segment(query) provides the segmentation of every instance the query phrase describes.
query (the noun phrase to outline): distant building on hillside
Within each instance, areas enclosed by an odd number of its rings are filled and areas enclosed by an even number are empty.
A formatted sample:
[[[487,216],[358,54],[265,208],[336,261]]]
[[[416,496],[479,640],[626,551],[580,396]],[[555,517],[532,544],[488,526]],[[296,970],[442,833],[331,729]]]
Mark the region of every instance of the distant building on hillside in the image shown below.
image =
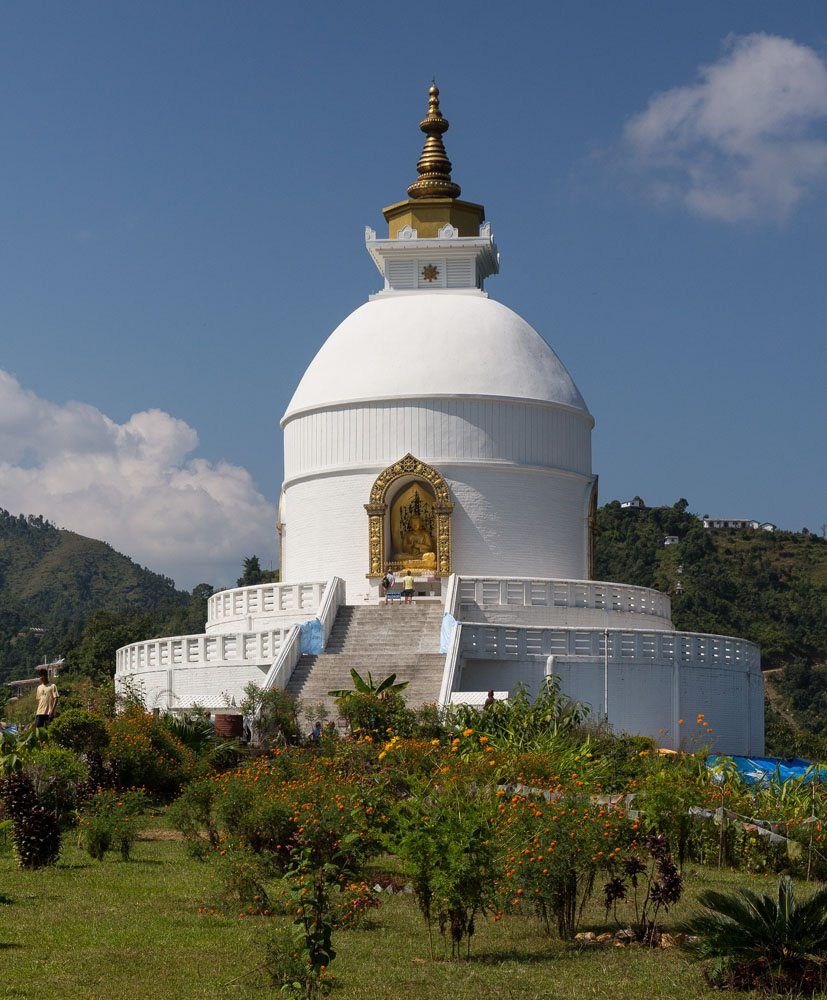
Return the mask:
[[[630,500],[622,501],[620,505],[622,509],[646,509],[646,502],[640,496],[636,496]]]
[[[665,535],[663,542],[664,546],[668,546],[678,544],[680,540],[679,536],[675,535]]]
[[[777,530],[777,526],[770,522],[758,522],[757,520],[746,518],[735,518],[711,517],[707,514],[704,514],[702,520],[704,528],[711,529],[727,529],[725,528],[740,530],[749,529],[773,532]]]

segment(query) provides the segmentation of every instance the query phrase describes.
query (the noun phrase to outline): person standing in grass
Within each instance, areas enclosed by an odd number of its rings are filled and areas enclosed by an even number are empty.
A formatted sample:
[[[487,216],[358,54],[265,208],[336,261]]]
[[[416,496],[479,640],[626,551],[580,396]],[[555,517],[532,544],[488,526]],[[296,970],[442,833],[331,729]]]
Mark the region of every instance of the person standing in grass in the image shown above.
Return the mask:
[[[41,669],[39,673],[41,681],[36,690],[36,709],[35,724],[36,728],[47,727],[53,719],[56,704],[58,697],[58,693],[55,683],[50,683],[47,669]]]
[[[411,604],[414,591],[414,580],[410,570],[406,570],[403,582],[403,593],[405,604]]]

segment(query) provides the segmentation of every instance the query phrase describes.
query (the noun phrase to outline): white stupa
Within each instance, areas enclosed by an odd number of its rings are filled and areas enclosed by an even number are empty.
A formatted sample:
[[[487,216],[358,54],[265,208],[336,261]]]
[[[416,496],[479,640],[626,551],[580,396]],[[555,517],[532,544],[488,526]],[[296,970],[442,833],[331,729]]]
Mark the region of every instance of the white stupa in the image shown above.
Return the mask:
[[[512,310],[488,297],[484,281],[498,271],[498,253],[482,206],[461,200],[441,138],[449,126],[440,111],[438,88],[430,87],[428,113],[419,126],[427,137],[408,199],[383,209],[389,236],[366,229],[366,246],[382,278],[382,287],[335,329],[311,361],[282,417],[285,468],[277,523],[282,583],[224,591],[211,598],[206,634],[137,643],[118,651],[118,682],[141,685],[150,704],[173,710],[199,703],[215,709],[238,702],[248,680],[286,687],[307,700],[325,698],[326,688],[346,686],[350,665],[408,677],[412,700],[476,701],[492,688],[504,697],[520,682],[534,689],[555,673],[566,691],[621,728],[650,734],[669,746],[685,745],[693,737],[683,722],[702,710],[714,723],[720,749],[755,753],[763,749],[763,696],[758,649],[744,640],[674,632],[668,598],[647,589],[592,581],[593,522],[598,482],[591,469],[592,416],[568,371],[542,336]],[[417,600],[413,609],[380,603],[380,581],[387,570],[413,576]]]

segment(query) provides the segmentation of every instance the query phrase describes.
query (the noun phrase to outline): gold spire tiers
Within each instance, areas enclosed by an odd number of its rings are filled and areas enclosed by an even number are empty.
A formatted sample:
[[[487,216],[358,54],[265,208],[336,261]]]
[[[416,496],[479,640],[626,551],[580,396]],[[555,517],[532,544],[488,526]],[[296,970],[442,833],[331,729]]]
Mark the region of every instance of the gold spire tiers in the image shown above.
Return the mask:
[[[441,137],[449,128],[449,123],[441,114],[439,102],[439,90],[434,82],[429,90],[429,103],[428,114],[420,123],[420,129],[426,134],[426,140],[417,165],[419,179],[407,188],[409,198],[446,197],[454,200],[461,194],[461,187],[451,180],[452,165],[448,157]]]
[[[382,210],[389,225],[389,238],[396,238],[399,232],[406,227],[416,230],[420,238],[435,237],[439,229],[449,222],[457,229],[461,237],[478,235],[480,225],[484,220],[484,206],[457,199],[462,189],[451,178],[452,166],[445,149],[442,137],[449,127],[449,122],[442,115],[439,102],[439,90],[434,81],[429,89],[428,113],[420,123],[420,128],[426,137],[417,165],[418,179],[407,188],[408,200],[388,206]]]

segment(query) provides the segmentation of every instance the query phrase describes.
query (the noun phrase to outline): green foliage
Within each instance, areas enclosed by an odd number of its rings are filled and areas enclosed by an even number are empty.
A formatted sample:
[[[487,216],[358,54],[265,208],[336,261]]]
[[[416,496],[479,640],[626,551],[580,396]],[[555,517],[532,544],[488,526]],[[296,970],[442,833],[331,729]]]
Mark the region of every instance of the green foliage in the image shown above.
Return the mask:
[[[351,733],[370,737],[375,740],[383,738],[388,731],[405,732],[413,722],[413,714],[407,709],[401,696],[387,690],[380,698],[372,693],[353,691],[337,701],[341,715],[346,721]]]
[[[128,860],[140,827],[141,817],[146,804],[145,796],[139,791],[100,790],[91,798],[78,819],[80,836],[84,846],[92,858],[101,861],[109,850],[119,850],[122,860]]]
[[[168,816],[174,828],[184,836],[189,853],[193,856],[202,859],[217,846],[219,839],[215,813],[216,795],[216,784],[212,778],[205,778],[188,784],[169,809]]]
[[[433,958],[432,923],[436,921],[443,937],[450,941],[451,957],[460,957],[463,941],[469,954],[478,915],[492,904],[499,869],[496,843],[493,833],[495,810],[493,794],[490,789],[476,788],[468,781],[454,775],[439,782],[422,785],[397,807],[393,847],[403,861],[406,874],[410,877],[420,910],[427,924]]]
[[[372,695],[377,698],[400,694],[408,686],[408,682],[395,683],[396,674],[391,674],[378,682],[374,681],[370,672],[367,673],[367,679],[363,678],[353,667],[350,672],[354,685],[352,689],[342,689],[329,691],[328,695],[340,703],[355,693]]]
[[[298,705],[295,698],[286,692],[276,688],[265,690],[253,681],[244,687],[244,698],[241,703],[240,708],[243,715],[256,720],[255,727],[260,743],[297,743],[300,736],[298,716]]]
[[[137,787],[158,798],[169,798],[177,794],[183,784],[195,777],[198,771],[195,755],[172,734],[162,720],[136,709],[130,709],[109,722],[110,745],[108,751],[119,785],[124,788]]]
[[[639,812],[642,827],[648,832],[654,832],[664,835],[670,849],[677,857],[682,869],[686,856],[693,825],[688,810],[705,802],[705,792],[709,785],[709,779],[702,760],[689,756],[680,756],[665,758],[653,754],[647,756],[647,767],[634,803]]]
[[[505,907],[512,910],[533,906],[549,933],[553,923],[561,940],[571,940],[575,936],[585,907],[593,892],[597,873],[602,870],[612,871],[627,823],[622,809],[593,802],[597,787],[579,778],[572,779],[568,774],[562,782],[549,789],[526,794],[502,795],[498,828],[504,868],[502,880]]]
[[[74,752],[53,744],[49,741],[44,741],[34,746],[25,754],[24,763],[25,772],[32,780],[39,802],[55,815],[62,825],[76,806],[88,781],[89,773],[87,766]]]
[[[32,870],[54,864],[60,853],[60,831],[57,817],[38,801],[32,781],[23,771],[17,770],[0,779],[0,793],[7,815],[12,821],[12,840],[19,867]]]
[[[83,624],[90,614],[101,609],[116,611],[127,620],[149,614],[160,621],[188,600],[186,595],[176,590],[172,581],[143,568],[105,543],[57,528],[40,516],[14,516],[0,509],[0,676],[0,680],[26,675],[36,663],[63,653],[72,661],[74,648],[80,643]],[[112,662],[104,667],[109,674],[115,668]],[[89,657],[84,653],[83,661],[88,665]]]
[[[827,957],[827,888],[821,888],[802,901],[796,899],[790,878],[782,877],[779,881],[776,895],[762,894],[743,888],[734,893],[704,891],[697,897],[703,909],[685,923],[684,930],[700,939],[697,947],[701,957],[723,959],[725,969],[742,982],[753,976],[765,985],[789,987],[799,983],[812,964]]]
[[[49,734],[51,741],[64,748],[80,753],[103,750],[109,744],[109,736],[105,721],[98,715],[83,708],[74,708],[61,712],[49,728]]]
[[[262,570],[258,556],[254,555],[244,559],[242,576],[237,581],[237,587],[251,586],[265,583],[278,582],[280,578],[280,574],[278,570]]]
[[[249,913],[260,914],[270,911],[270,901],[265,884],[268,877],[272,872],[265,856],[246,845],[242,844],[226,848],[217,854],[217,871],[225,900],[240,907]]]
[[[498,701],[485,709],[467,705],[457,706],[450,711],[449,720],[457,730],[472,729],[475,733],[487,735],[496,746],[514,749],[540,749],[556,739],[570,735],[581,726],[588,714],[588,708],[570,700],[561,694],[559,679],[555,677],[546,680],[537,696],[532,699],[524,686],[519,686],[508,701]]]
[[[210,720],[194,712],[179,715],[167,714],[161,716],[161,720],[175,738],[198,757],[217,770],[222,770],[237,766],[244,755],[244,748],[239,742],[220,738]]]

